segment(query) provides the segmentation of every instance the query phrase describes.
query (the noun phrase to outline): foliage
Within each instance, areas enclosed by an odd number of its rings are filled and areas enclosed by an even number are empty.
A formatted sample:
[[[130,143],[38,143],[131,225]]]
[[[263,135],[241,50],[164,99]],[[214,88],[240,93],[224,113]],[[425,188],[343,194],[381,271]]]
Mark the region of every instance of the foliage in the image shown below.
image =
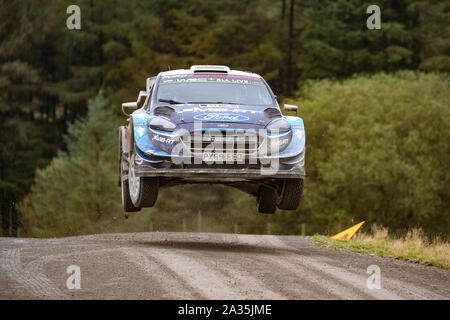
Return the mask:
[[[47,168],[37,171],[36,181],[29,196],[25,199],[22,205],[33,214],[23,215],[24,232],[40,236],[76,234],[101,230],[106,215],[110,219],[110,212],[119,212],[120,208],[120,194],[117,187],[117,172],[115,159],[112,155],[117,148],[117,130],[111,129],[118,126],[118,122],[114,121],[113,112],[101,94],[91,101],[89,112],[85,120],[78,120],[69,126],[66,138],[68,151],[59,153],[58,157],[54,158]]]
[[[24,198],[29,191],[37,169],[44,169],[59,150],[67,152],[70,147],[63,138],[69,124],[87,115],[87,101],[101,90],[109,102],[114,124],[120,108],[111,109],[122,102],[134,100],[138,91],[144,87],[146,78],[169,68],[186,68],[193,64],[225,64],[235,69],[253,71],[262,74],[282,100],[300,88],[299,104],[310,89],[320,96],[313,103],[322,106],[323,101],[339,103],[342,94],[351,107],[359,101],[348,92],[334,92],[332,97],[325,92],[328,87],[339,90],[340,86],[329,81],[303,88],[311,79],[344,79],[357,74],[408,69],[432,72],[448,72],[450,68],[449,4],[445,1],[423,0],[381,0],[377,2],[381,9],[381,30],[366,29],[367,6],[374,3],[362,0],[277,0],[202,0],[160,0],[102,1],[80,0],[75,3],[81,8],[81,30],[68,30],[66,26],[66,8],[74,3],[70,0],[46,0],[30,1],[10,0],[0,6],[0,196],[3,217],[7,215],[7,206]],[[298,230],[296,223],[316,221],[313,228],[322,225],[328,227],[333,220],[343,224],[365,214],[366,207],[358,201],[351,205],[345,202],[368,191],[371,207],[366,214],[372,218],[381,212],[386,216],[389,208],[399,212],[399,219],[387,216],[376,218],[385,221],[391,219],[390,226],[401,228],[407,224],[427,224],[426,231],[433,228],[429,222],[449,212],[441,207],[447,200],[442,184],[449,181],[441,168],[445,139],[438,139],[425,127],[424,134],[429,144],[418,151],[416,141],[422,141],[422,131],[406,135],[408,128],[399,125],[375,122],[384,142],[399,138],[390,150],[384,144],[385,154],[374,155],[367,147],[330,157],[330,164],[344,166],[337,158],[370,163],[368,171],[393,156],[399,164],[398,168],[373,174],[364,173],[359,180],[373,177],[372,187],[364,186],[361,191],[351,190],[337,201],[337,191],[352,174],[344,172],[327,173],[326,156],[309,151],[315,164],[308,162],[308,184],[319,188],[315,195],[305,197],[302,219],[288,213],[282,217],[230,216],[247,230],[261,233],[270,228],[273,232],[294,233]],[[390,110],[384,117],[379,114],[389,101],[400,104],[399,114],[406,114],[408,126],[420,116],[434,129],[438,124],[445,132],[446,110],[440,120],[435,119],[446,96],[440,91],[436,93],[438,102],[434,102],[434,93],[427,92],[429,111],[415,106],[416,96],[403,90],[396,98],[394,91],[376,99],[376,91],[363,87],[369,101],[380,101],[377,111],[364,111],[359,120],[352,119],[356,128],[346,128],[349,132],[361,130],[365,117],[377,116],[378,121],[401,116]],[[319,133],[335,115],[330,109],[315,113],[305,108],[305,120],[310,121],[309,114],[324,119],[307,123],[311,128],[309,148],[324,150],[335,140],[321,139]],[[255,209],[246,198],[234,190],[226,192],[226,201],[243,206],[248,213]],[[222,207],[210,224],[217,226],[223,223],[227,206]],[[364,133],[364,138],[373,139],[376,131]],[[398,75],[387,82],[395,89]],[[446,217],[438,232],[444,232],[448,222]],[[369,78],[362,78],[360,86],[369,86]],[[363,135],[360,140],[352,137],[347,143],[362,143]],[[417,178],[421,169],[430,176]],[[200,185],[198,189],[207,194],[208,187]],[[409,189],[412,181],[423,184]],[[446,79],[437,87],[446,89]],[[352,81],[352,91],[361,89]],[[331,201],[335,203],[322,210],[323,205]],[[322,182],[337,184],[323,187]],[[209,204],[224,203],[216,199]],[[411,91],[420,89],[411,84]],[[163,194],[171,195],[173,191],[167,190]],[[252,220],[259,221],[249,228]],[[437,152],[435,157],[428,157],[433,152]]]
[[[117,183],[116,132],[118,123],[107,102],[100,97],[93,101],[86,120],[77,122],[69,127],[68,154],[61,153],[47,169],[38,172],[35,184],[22,209],[24,223],[29,229],[23,231],[28,235],[66,235],[86,232],[140,230],[158,230],[183,231],[183,222],[187,231],[198,231],[198,216],[202,215],[202,231],[226,232],[257,233],[300,234],[302,222],[306,224],[307,233],[327,233],[340,231],[340,227],[362,220],[385,225],[397,232],[420,226],[429,234],[441,234],[446,237],[450,228],[448,203],[450,172],[448,165],[450,116],[448,106],[450,100],[448,75],[401,72],[392,75],[382,74],[356,77],[341,82],[325,80],[305,84],[304,88],[292,102],[300,104],[300,112],[305,121],[307,137],[307,178],[303,203],[296,212],[279,212],[273,216],[257,214],[254,199],[233,189],[221,186],[189,185],[161,190],[156,207],[136,214],[121,227],[115,220],[123,215]]]
[[[395,1],[383,0],[373,3],[369,1],[351,0],[334,0],[316,1],[307,1],[305,12],[306,19],[301,38],[305,52],[298,61],[298,67],[303,70],[302,78],[329,77],[348,77],[355,73],[385,71],[392,71],[404,69],[416,69],[432,71],[448,71],[450,67],[450,29],[444,21],[449,19],[450,11],[449,3],[436,1],[425,1],[399,0]],[[367,30],[364,17],[369,17],[365,13],[368,6],[376,3],[381,8],[381,30]]]
[[[446,268],[450,270],[450,243],[438,238],[430,240],[426,237],[421,229],[413,229],[407,232],[405,236],[399,237],[391,236],[386,228],[374,226],[372,233],[357,233],[355,237],[348,241],[338,240],[333,240],[326,236],[315,235],[311,237],[312,241],[321,247],[335,250],[339,250],[370,254],[375,254],[379,256],[396,258],[414,262]]]
[[[448,157],[450,153],[449,144],[450,110],[447,105],[450,100],[448,74],[422,74],[414,72],[400,72],[393,75],[381,74],[351,78],[340,82],[325,80],[305,86],[295,103],[301,104],[301,114],[305,121],[307,136],[307,185],[302,213],[315,219],[322,220],[324,225],[351,223],[350,217],[357,222],[366,219],[398,230],[421,226],[427,232],[447,233],[450,228],[450,213],[448,205],[450,175]]]

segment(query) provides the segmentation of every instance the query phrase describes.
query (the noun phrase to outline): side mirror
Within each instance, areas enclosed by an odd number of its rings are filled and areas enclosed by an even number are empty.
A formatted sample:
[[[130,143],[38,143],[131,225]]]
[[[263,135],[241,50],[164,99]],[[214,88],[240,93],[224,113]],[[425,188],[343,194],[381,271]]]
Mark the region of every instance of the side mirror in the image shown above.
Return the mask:
[[[286,111],[294,111],[297,117],[298,111],[298,106],[296,105],[284,104],[283,110],[284,109]]]
[[[132,111],[130,110],[134,110],[138,108],[138,103],[136,102],[129,102],[125,103],[122,103],[122,112],[127,116],[131,115],[129,114],[124,110]]]
[[[146,91],[142,91],[142,89],[139,93],[139,95],[136,103],[137,103],[138,106],[143,98],[144,99],[144,101],[147,96],[148,95]]]

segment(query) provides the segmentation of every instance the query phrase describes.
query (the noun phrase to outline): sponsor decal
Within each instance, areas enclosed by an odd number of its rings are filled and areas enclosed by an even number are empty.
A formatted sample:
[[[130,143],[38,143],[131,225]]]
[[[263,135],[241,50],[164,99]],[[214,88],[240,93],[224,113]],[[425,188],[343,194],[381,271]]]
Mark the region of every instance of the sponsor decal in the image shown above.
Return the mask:
[[[205,121],[244,121],[249,120],[249,117],[237,114],[231,113],[204,113],[206,114],[202,114],[194,116],[195,121],[196,120]]]
[[[232,75],[214,74],[189,74],[186,76],[191,77],[205,77],[224,78],[228,78],[230,79],[235,78],[240,79],[259,80],[260,82],[260,78],[256,77],[239,75]],[[185,75],[181,75],[179,76],[183,76]]]
[[[295,130],[295,135],[301,140],[303,137],[303,131],[301,130]]]
[[[145,131],[145,129],[141,127],[137,127],[139,128],[136,128],[136,132],[138,133],[139,137],[142,137]]]
[[[255,114],[262,113],[262,111],[252,110],[243,109],[239,109],[239,107],[234,107],[233,105],[233,108],[213,107],[215,108],[203,108],[201,107],[185,108],[181,111],[184,112],[195,112],[193,113],[202,112],[225,112],[230,113],[228,112],[237,113],[246,113]]]
[[[275,140],[271,142],[271,146],[277,146],[275,145],[282,146],[288,143],[289,139],[285,138],[287,139],[275,139]]]
[[[253,83],[246,79],[224,79],[218,78],[218,79],[211,77],[207,77],[209,78],[187,78],[175,79],[171,79],[163,80],[165,81],[160,84],[173,83],[188,83],[197,82],[202,83],[207,82],[228,83],[246,84],[257,85],[262,85],[257,83]]]
[[[175,139],[167,137],[165,137],[158,135],[154,135],[152,139],[154,141],[160,142],[163,143],[171,144],[175,143]]]
[[[190,83],[195,82],[206,83],[219,83],[240,84],[249,85],[264,86],[264,85],[261,79],[257,77],[246,76],[236,75],[228,75],[206,74],[183,74],[179,75],[171,75],[163,76],[160,81],[160,85],[177,83],[175,84],[184,83]]]
[[[232,107],[231,105],[225,104],[206,104],[206,107],[209,108],[221,108]]]
[[[249,84],[250,82],[248,80],[244,79],[225,79],[227,78],[220,79],[220,78],[216,80],[215,81],[219,82],[228,83],[234,83]],[[214,81],[214,80],[210,80],[210,81]]]

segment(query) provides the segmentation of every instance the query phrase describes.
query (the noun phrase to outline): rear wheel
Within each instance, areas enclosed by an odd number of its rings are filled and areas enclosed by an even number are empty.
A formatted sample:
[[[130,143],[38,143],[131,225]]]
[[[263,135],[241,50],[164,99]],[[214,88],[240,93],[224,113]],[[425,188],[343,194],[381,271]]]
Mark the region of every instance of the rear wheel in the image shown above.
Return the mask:
[[[260,213],[271,214],[275,213],[276,209],[276,207],[277,195],[275,190],[267,186],[262,185],[259,189],[257,197],[257,206],[258,210]]]
[[[277,200],[277,204],[278,208],[285,210],[296,210],[301,202],[303,192],[304,184],[304,179],[284,179],[282,186],[279,190]]]

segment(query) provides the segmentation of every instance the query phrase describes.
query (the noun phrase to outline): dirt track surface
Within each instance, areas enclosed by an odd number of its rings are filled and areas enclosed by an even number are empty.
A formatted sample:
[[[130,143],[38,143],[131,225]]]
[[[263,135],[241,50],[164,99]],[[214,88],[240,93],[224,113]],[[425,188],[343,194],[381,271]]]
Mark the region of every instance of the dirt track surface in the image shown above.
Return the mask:
[[[450,299],[450,273],[446,270],[376,256],[339,252],[318,248],[308,238],[288,236],[250,235],[192,233],[156,233],[108,234],[52,239],[32,239],[0,238],[0,299]],[[81,289],[66,289],[67,266],[78,265],[81,271]],[[381,271],[381,289],[368,289],[366,283],[368,277],[367,268],[371,265],[378,265]]]

